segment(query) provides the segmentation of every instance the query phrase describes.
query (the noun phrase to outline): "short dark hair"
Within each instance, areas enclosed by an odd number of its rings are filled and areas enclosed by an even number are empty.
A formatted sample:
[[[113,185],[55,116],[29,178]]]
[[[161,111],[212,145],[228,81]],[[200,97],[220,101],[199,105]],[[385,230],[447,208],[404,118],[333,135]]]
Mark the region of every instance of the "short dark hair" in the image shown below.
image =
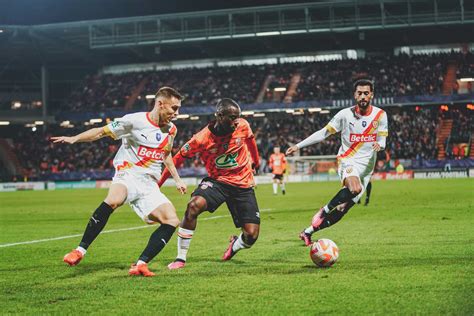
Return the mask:
[[[226,110],[230,108],[230,107],[234,107],[240,110],[240,106],[239,105],[235,100],[228,98],[224,98],[220,100],[219,100],[216,106],[216,113],[221,113]]]
[[[353,93],[355,92],[358,86],[370,86],[371,92],[374,92],[374,83],[372,80],[363,78],[364,79],[357,79],[353,84]]]
[[[161,88],[156,92],[155,97],[156,100],[159,97],[161,97],[169,99],[173,97],[174,97],[181,101],[184,99],[184,96],[177,91],[176,89],[169,87],[166,86]]]

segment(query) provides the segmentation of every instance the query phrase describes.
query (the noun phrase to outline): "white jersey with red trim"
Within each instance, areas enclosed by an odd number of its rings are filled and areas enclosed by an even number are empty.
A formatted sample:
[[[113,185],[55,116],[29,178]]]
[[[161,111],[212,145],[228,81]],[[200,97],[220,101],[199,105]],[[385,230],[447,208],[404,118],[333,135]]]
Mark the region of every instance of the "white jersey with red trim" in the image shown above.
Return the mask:
[[[115,139],[122,139],[122,144],[113,161],[116,171],[128,170],[142,174],[149,174],[158,179],[161,175],[163,162],[167,154],[171,151],[172,143],[177,131],[176,127],[172,122],[162,128],[151,121],[149,112],[137,112],[139,113],[128,114],[112,122],[104,127],[104,130],[107,135]]]
[[[341,132],[341,146],[338,153],[338,159],[345,159],[351,158],[362,163],[368,163],[371,159],[375,160],[376,155],[372,147],[373,143],[377,142],[388,135],[388,122],[386,112],[377,107],[371,106],[370,112],[366,115],[362,115],[357,112],[355,106],[339,111],[331,120],[326,127],[332,133]],[[385,144],[384,139],[381,143]]]

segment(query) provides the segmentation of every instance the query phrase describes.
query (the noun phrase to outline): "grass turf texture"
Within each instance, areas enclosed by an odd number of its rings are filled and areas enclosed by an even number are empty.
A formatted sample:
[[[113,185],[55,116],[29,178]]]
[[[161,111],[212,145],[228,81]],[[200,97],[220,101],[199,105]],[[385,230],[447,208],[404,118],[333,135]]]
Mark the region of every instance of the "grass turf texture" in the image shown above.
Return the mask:
[[[187,266],[182,270],[168,271],[166,266],[176,256],[176,234],[166,249],[151,263],[151,269],[158,274],[153,278],[129,277],[126,270],[141,252],[155,226],[142,229],[100,235],[80,265],[71,268],[62,263],[62,256],[76,246],[81,237],[0,248],[1,292],[1,313],[16,313],[27,314],[50,313],[167,314],[353,314],[474,314],[474,268],[474,181],[469,179],[444,179],[440,180],[374,181],[372,200],[368,207],[356,206],[336,225],[314,235],[314,239],[329,238],[337,243],[341,251],[339,261],[329,269],[316,268],[309,259],[309,251],[296,236],[309,224],[314,211],[330,199],[339,188],[337,182],[288,184],[286,196],[272,196],[270,185],[261,185],[257,189],[262,221],[260,238],[252,249],[239,252],[230,262],[221,262],[220,258],[228,244],[228,235],[237,233],[225,205],[213,214],[205,213],[200,219],[218,216],[223,217],[200,221],[190,249]],[[0,244],[81,234],[91,213],[105,196],[106,190],[73,190],[0,193]],[[109,221],[106,230],[144,225],[127,205],[116,211]],[[189,195],[179,196],[173,188],[164,188],[165,192],[175,204],[181,217]]]

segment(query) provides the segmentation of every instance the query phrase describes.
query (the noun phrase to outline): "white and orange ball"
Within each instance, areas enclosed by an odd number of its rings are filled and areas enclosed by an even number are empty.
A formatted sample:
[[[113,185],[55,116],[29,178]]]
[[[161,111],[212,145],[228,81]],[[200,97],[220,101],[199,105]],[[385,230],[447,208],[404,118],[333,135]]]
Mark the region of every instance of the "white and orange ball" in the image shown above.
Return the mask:
[[[312,260],[317,266],[322,267],[329,267],[333,265],[337,260],[339,256],[339,249],[337,245],[333,241],[329,239],[320,239],[311,245],[310,252],[310,256]]]

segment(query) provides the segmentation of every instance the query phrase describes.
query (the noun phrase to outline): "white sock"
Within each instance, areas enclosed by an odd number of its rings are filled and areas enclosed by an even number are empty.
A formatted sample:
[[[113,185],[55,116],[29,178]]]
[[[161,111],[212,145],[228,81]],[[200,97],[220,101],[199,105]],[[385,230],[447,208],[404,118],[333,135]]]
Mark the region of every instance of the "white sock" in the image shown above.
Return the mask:
[[[232,250],[234,253],[237,252],[242,249],[246,249],[251,247],[252,246],[247,244],[243,241],[242,236],[243,235],[242,232],[236,241],[233,245]]]
[[[285,183],[281,183],[280,187],[282,191],[285,191]]]
[[[304,230],[305,233],[310,235],[314,233],[314,229],[312,225],[311,225]]]
[[[80,246],[79,246],[75,249],[82,253],[83,257],[87,252],[88,251],[84,248]]]
[[[138,260],[136,264],[137,265],[146,264],[148,263],[142,260]]]
[[[178,240],[177,247],[178,251],[177,258],[181,260],[186,261],[187,254],[194,232],[194,230],[190,230],[179,227],[177,235],[178,235]]]
[[[273,183],[273,193],[276,194],[277,194],[278,184],[277,183]]]

